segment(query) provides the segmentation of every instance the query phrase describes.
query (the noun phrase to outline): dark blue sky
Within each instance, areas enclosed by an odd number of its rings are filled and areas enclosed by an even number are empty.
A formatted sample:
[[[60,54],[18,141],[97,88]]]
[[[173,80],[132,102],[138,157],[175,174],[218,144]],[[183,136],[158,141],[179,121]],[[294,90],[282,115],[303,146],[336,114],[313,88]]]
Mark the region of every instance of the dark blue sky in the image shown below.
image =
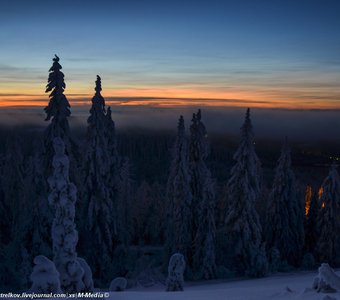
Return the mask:
[[[2,0],[0,10],[0,95],[2,103],[6,103],[18,94],[37,99],[41,98],[52,56],[56,53],[60,56],[66,77],[68,92],[71,98],[79,99],[83,94],[92,95],[94,76],[99,73],[103,79],[103,86],[108,96],[148,96],[186,98],[212,98],[245,99],[256,102],[262,99],[269,102],[268,106],[276,104],[281,107],[337,108],[340,100],[340,1],[333,0],[265,1],[114,1],[17,1]]]

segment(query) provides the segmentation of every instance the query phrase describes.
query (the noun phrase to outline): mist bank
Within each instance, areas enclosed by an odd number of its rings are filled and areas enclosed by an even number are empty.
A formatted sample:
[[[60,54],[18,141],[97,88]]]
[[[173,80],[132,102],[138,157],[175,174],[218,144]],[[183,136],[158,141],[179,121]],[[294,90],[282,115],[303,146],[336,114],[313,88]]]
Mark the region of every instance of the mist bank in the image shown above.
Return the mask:
[[[201,107],[195,106],[166,108],[149,106],[131,106],[113,105],[112,108],[117,130],[157,130],[175,131],[180,114],[184,116],[186,128],[189,128],[192,115],[197,109],[201,108],[204,122],[205,123],[209,134],[221,134],[229,136],[238,136],[240,127],[244,119],[245,108],[217,107],[213,107],[205,106]],[[292,140],[311,142],[326,141],[340,143],[340,110],[303,110],[281,109],[253,108],[251,111],[254,129],[257,138],[280,140],[287,136]],[[5,107],[0,109],[0,126],[11,128],[21,127],[29,129],[35,129],[44,128],[49,123],[45,121],[45,114],[42,107]],[[72,114],[69,120],[72,128],[83,130],[86,126],[86,121],[89,114],[89,106],[75,106],[72,110]]]

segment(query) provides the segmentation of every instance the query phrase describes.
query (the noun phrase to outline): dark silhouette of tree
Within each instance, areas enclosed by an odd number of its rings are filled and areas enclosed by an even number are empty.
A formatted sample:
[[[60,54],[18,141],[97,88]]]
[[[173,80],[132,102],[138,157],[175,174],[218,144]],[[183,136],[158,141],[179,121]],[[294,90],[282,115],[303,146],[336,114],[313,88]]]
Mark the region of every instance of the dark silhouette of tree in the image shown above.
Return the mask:
[[[201,110],[198,110],[197,114],[193,114],[192,123],[190,127],[189,162],[190,182],[192,197],[191,212],[192,210],[192,242],[193,246],[192,257],[192,261],[188,259],[188,266],[192,268],[194,278],[202,278],[211,279],[216,276],[215,251],[215,237],[216,233],[215,222],[215,194],[214,183],[211,177],[211,173],[206,164],[208,153],[207,131],[201,119]]]
[[[190,186],[189,163],[188,156],[187,139],[185,135],[184,118],[181,116],[178,123],[177,138],[174,146],[173,159],[171,165],[170,172],[167,184],[167,214],[166,243],[168,258],[174,253],[179,252],[187,259],[191,252],[192,241],[190,236],[191,230],[191,222],[192,218],[191,211],[191,206],[192,196]]]

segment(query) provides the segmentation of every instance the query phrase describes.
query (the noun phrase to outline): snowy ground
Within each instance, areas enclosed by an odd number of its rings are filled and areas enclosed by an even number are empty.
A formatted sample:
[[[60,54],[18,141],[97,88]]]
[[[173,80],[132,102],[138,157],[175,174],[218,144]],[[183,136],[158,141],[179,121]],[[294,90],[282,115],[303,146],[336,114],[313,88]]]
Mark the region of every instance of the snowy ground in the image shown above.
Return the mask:
[[[288,299],[329,300],[333,299],[340,300],[340,292],[327,294],[322,293],[318,293],[311,289],[313,281],[317,274],[317,271],[314,272],[276,275],[270,277],[259,279],[245,280],[222,282],[214,282],[207,284],[186,284],[184,292],[165,292],[163,287],[148,289],[143,289],[128,290],[124,292],[119,292],[111,293],[110,299],[119,300],[210,300],[245,300]]]

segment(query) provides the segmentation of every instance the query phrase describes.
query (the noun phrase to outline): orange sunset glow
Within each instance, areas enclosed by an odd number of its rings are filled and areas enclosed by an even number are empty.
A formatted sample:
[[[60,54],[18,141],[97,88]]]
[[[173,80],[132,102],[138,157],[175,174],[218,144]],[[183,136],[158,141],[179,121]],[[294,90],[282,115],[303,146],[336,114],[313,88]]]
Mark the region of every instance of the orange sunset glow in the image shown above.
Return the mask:
[[[107,100],[107,104],[114,105],[132,106],[136,105],[141,106],[169,107],[186,106],[236,107],[276,108],[293,109],[336,109],[340,108],[339,101],[332,99],[318,99],[318,93],[309,99],[300,91],[296,91],[296,97],[291,97],[292,92],[282,91],[283,90],[262,91],[258,89],[247,91],[220,91],[211,89],[177,88],[150,88],[108,88],[104,93]],[[37,93],[37,89],[30,91],[25,90],[20,93],[16,93],[12,90],[0,92],[0,107],[23,106],[45,106],[48,101],[48,95],[44,93]],[[82,91],[78,86],[77,89],[66,89],[65,93],[73,106],[90,104],[90,100],[93,95],[89,92],[90,88],[84,87]],[[334,99],[337,95],[331,95]]]

